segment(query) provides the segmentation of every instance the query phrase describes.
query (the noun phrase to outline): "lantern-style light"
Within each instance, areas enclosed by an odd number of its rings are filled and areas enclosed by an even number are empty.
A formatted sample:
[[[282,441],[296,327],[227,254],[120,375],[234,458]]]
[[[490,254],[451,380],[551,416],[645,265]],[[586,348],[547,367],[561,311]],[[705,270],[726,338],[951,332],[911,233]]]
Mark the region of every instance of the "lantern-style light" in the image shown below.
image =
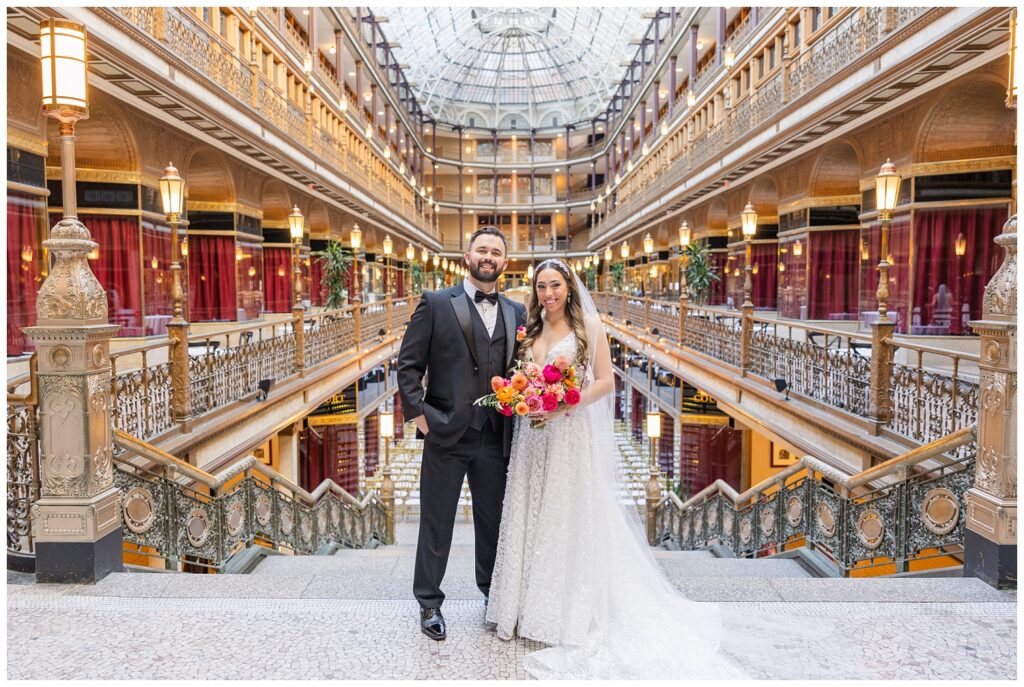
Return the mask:
[[[758,263],[755,262],[752,267],[751,273],[755,275],[758,274],[759,270]]]
[[[172,163],[169,163],[159,181],[159,185],[164,215],[181,215],[184,208],[184,195],[185,183]]]
[[[383,251],[385,256],[390,257],[392,253],[393,246],[393,242],[389,235],[386,235],[382,243]]]
[[[449,267],[449,261],[445,257],[442,262],[442,268],[444,271],[448,271]]]
[[[802,254],[802,242],[798,239],[793,246],[793,255],[796,257],[800,257]]]
[[[348,108],[348,101],[346,96],[342,95],[339,99],[338,104],[339,111],[343,114],[347,112]]]
[[[432,263],[435,268],[439,266],[440,261],[440,257],[439,255],[435,253],[432,259]]]
[[[726,47],[724,55],[724,61],[725,67],[730,69],[734,66],[735,62],[735,52],[732,46],[730,45]]]
[[[876,206],[879,212],[891,213],[895,208],[897,204],[901,179],[894,164],[887,158],[887,162],[882,165],[878,174],[875,178]]]
[[[690,244],[691,238],[691,229],[687,221],[683,220],[678,230],[679,243],[680,247],[684,248]]]
[[[180,250],[183,258],[188,258],[188,244],[187,237],[181,241]]]
[[[411,243],[407,245],[406,256],[407,260],[411,262],[415,259],[415,250]]]
[[[292,211],[288,216],[288,221],[291,238],[296,241],[300,241],[302,239],[304,228],[304,218],[302,213],[295,204]]]
[[[303,63],[303,70],[307,77],[311,75],[313,67],[313,57],[311,53],[307,52],[304,58]]]
[[[778,271],[781,273],[785,271],[785,263],[779,260],[778,265]]]
[[[357,222],[353,227],[350,233],[350,244],[352,249],[357,252],[361,245],[362,233]]]
[[[611,262],[613,258],[612,248],[609,244],[605,250],[604,254],[604,258],[606,262]]]
[[[592,263],[596,269],[597,266],[598,268],[601,258],[599,254],[594,254],[592,257]]]
[[[390,439],[394,437],[395,430],[394,423],[394,413],[389,411],[378,413],[378,424],[380,436],[385,439]]]
[[[386,145],[383,152],[383,156],[385,160],[389,160],[391,157],[391,152],[390,145]]]
[[[660,438],[661,434],[661,412],[648,412],[646,415],[646,433],[648,438],[655,439]]]
[[[652,253],[654,249],[654,242],[653,238],[649,232],[645,236],[643,240],[643,249],[646,254]]]
[[[957,257],[962,257],[966,255],[967,241],[966,237],[962,232],[958,234],[955,240],[955,253]]]
[[[663,136],[667,135],[669,130],[668,123],[666,122],[662,122],[661,127],[661,135]]]
[[[658,271],[657,266],[652,264],[650,267],[649,272],[650,277],[653,278],[657,277],[658,273]]]
[[[40,22],[40,58],[42,70],[42,106],[45,114],[61,119],[74,120],[86,117],[88,112],[87,85],[87,42],[85,27],[73,22],[57,19],[51,19]]]
[[[592,201],[590,204],[590,211],[593,212],[596,210],[596,202]]]
[[[745,238],[751,238],[756,234],[757,228],[757,212],[752,204],[748,202],[741,213],[741,217],[742,233]]]
[[[422,246],[421,251],[421,261],[425,266],[428,261],[429,254],[426,248]]]
[[[696,103],[696,96],[693,90],[689,89],[687,93],[686,99],[688,107],[693,107]]]
[[[649,151],[649,146],[647,142],[644,142],[641,149],[641,157],[648,155]]]
[[[367,122],[364,132],[365,134],[365,138],[372,139],[373,129],[372,123]]]
[[[584,267],[585,269],[589,269],[592,263],[592,257],[588,255],[588,256],[585,257],[584,262]]]
[[[624,259],[628,258],[629,254],[629,246],[628,242],[624,240],[620,247],[620,256]]]

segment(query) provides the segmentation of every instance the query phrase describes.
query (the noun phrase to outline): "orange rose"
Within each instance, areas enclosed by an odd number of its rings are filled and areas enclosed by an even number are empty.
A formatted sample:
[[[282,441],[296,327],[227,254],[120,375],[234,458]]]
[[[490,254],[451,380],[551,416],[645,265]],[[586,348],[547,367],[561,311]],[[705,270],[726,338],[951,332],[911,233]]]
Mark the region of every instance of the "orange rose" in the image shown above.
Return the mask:
[[[499,402],[506,405],[511,403],[515,395],[515,390],[511,387],[501,387],[496,391],[496,395]]]
[[[525,389],[529,383],[527,378],[522,372],[517,372],[512,376],[511,380],[511,384],[516,390],[521,391]]]
[[[520,416],[525,416],[529,411],[528,405],[524,402],[520,402],[516,404],[514,409],[516,414]]]

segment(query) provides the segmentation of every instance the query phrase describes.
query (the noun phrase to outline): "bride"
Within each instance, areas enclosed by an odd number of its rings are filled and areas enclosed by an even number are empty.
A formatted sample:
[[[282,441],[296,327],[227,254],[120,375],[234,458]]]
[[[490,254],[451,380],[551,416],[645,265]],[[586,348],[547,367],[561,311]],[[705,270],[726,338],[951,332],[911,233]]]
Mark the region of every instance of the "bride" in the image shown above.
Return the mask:
[[[501,639],[529,638],[550,646],[526,655],[523,667],[535,678],[669,678],[708,679],[744,677],[728,661],[717,656],[720,621],[716,607],[686,600],[668,582],[652,554],[632,501],[620,499],[611,407],[613,372],[608,343],[597,310],[584,286],[564,262],[554,259],[542,262],[536,272],[521,355],[542,365],[563,356],[586,369],[580,403],[570,411],[558,410],[538,428],[531,428],[529,418],[517,417],[499,536],[498,549],[486,617]]]

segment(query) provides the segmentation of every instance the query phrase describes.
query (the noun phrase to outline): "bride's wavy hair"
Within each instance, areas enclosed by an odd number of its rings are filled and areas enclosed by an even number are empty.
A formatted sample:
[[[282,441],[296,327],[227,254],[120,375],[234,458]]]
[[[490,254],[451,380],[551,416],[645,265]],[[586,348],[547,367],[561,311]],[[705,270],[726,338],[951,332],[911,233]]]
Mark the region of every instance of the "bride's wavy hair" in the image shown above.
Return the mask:
[[[542,270],[553,269],[562,275],[567,285],[568,295],[565,309],[567,318],[576,338],[577,348],[574,364],[584,365],[588,355],[588,343],[582,301],[573,272],[563,261],[556,259],[549,259],[540,263],[535,270],[535,279],[528,306],[525,337],[520,347],[520,355],[524,355],[542,331],[543,323],[541,315],[542,310],[535,283]]]

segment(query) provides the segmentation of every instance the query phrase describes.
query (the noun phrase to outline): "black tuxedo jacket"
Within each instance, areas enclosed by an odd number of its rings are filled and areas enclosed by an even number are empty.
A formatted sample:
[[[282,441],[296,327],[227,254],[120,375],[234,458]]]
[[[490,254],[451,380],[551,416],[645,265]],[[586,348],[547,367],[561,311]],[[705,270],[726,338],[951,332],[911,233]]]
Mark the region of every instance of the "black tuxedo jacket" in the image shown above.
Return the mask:
[[[470,309],[474,307],[460,283],[447,289],[424,293],[406,328],[398,358],[397,377],[404,417],[411,419],[425,414],[430,433],[430,440],[442,447],[452,446],[460,439],[470,424],[474,400],[480,395],[480,375],[486,375],[486,360],[482,368],[475,359],[474,332]],[[507,371],[518,352],[517,327],[525,324],[526,310],[523,305],[499,294],[499,313],[495,326],[504,326],[506,339],[505,366]],[[503,418],[503,439],[505,455],[509,455],[511,444],[511,418]],[[424,437],[417,429],[417,438]]]

